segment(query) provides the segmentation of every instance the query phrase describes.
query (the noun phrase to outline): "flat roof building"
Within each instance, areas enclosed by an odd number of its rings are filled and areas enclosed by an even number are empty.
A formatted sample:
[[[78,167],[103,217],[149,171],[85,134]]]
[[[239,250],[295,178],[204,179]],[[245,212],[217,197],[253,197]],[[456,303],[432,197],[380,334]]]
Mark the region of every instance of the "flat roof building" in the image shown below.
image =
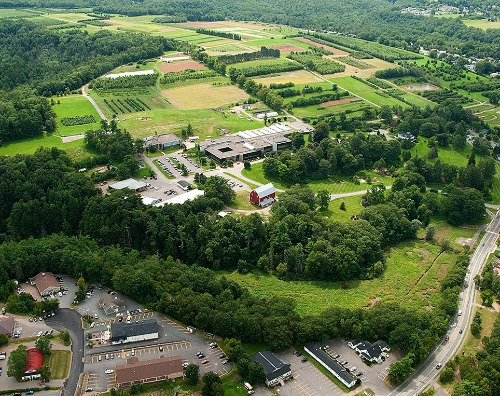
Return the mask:
[[[54,293],[60,291],[61,286],[57,280],[51,272],[40,272],[34,277],[30,279],[31,284],[35,286],[39,292],[41,296],[46,296]]]
[[[174,197],[167,200],[165,200],[156,205],[157,206],[162,206],[166,204],[182,204],[188,201],[194,200],[196,198],[204,195],[204,190],[194,189],[179,195],[174,196]]]
[[[185,180],[180,180],[176,183],[178,187],[185,191],[189,191],[191,188],[192,187],[190,183]]]
[[[290,364],[286,363],[280,359],[270,351],[265,351],[258,353],[252,357],[252,361],[258,362],[262,364],[266,378],[266,385],[270,387],[280,384],[284,384],[284,381],[292,376],[291,368]]]
[[[128,359],[126,364],[117,365],[115,371],[115,385],[118,389],[135,384],[147,383],[165,380],[173,380],[183,377],[182,359],[178,356],[160,356],[159,358],[143,361],[139,361],[138,357],[132,357]]]
[[[111,325],[111,334],[110,341],[115,344],[134,342],[155,339],[159,339],[159,326],[156,319],[146,319],[130,323],[120,322],[113,322]]]
[[[306,343],[304,346],[304,350],[308,353],[317,361],[331,373],[340,381],[349,388],[353,387],[357,381],[357,377],[348,371],[345,367],[340,364],[332,357],[323,350],[321,348],[321,344],[317,343]]]
[[[147,188],[147,184],[141,181],[133,179],[134,178],[130,178],[113,184],[108,187],[111,189],[116,190],[129,189],[132,191],[136,192],[140,192],[146,189]]]

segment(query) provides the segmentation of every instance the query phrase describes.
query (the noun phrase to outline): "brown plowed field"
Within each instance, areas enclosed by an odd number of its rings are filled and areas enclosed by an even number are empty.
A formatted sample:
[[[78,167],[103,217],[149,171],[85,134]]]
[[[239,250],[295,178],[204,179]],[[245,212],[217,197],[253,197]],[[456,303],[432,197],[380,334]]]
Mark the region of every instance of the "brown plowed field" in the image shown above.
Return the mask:
[[[292,44],[282,43],[284,44],[278,44],[267,46],[274,49],[278,49],[281,53],[300,52],[306,51],[305,50],[305,49],[294,45]]]
[[[320,104],[320,107],[327,107],[340,104],[348,103],[356,101],[360,101],[361,99],[357,97],[353,97],[351,98],[347,98],[331,101],[325,102]]]
[[[326,50],[331,52],[336,55],[348,55],[348,53],[346,52],[330,46],[314,42],[314,41],[308,39],[302,38],[296,38],[297,41],[300,41],[313,46],[322,48]]]
[[[204,65],[195,61],[181,61],[179,62],[175,62],[171,63],[165,62],[160,65],[159,64],[159,69],[164,73],[173,72],[177,72],[184,71],[189,69],[196,70],[201,70],[206,68]]]

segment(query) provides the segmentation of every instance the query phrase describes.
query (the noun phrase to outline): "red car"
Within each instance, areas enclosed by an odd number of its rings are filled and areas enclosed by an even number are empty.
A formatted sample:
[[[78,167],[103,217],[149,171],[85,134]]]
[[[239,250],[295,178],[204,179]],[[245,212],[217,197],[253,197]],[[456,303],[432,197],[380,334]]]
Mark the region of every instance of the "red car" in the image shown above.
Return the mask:
[[[210,361],[206,359],[201,362],[203,364],[208,364],[209,362]]]

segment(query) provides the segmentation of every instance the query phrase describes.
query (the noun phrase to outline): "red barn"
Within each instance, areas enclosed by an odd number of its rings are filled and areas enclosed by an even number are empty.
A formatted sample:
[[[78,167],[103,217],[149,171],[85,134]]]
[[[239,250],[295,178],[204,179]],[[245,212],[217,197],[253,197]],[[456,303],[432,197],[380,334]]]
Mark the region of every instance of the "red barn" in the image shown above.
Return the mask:
[[[268,183],[257,188],[250,193],[250,202],[262,207],[267,206],[271,204],[275,201],[276,194],[276,190],[272,183]]]

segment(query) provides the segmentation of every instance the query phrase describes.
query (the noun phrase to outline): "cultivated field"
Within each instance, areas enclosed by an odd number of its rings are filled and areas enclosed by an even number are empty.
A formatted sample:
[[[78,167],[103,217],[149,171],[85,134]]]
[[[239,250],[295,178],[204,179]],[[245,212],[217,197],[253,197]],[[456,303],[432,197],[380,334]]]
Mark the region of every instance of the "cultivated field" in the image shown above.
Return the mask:
[[[220,86],[216,86],[206,83],[199,83],[185,86],[162,90],[161,94],[170,104],[179,109],[207,109],[217,107],[247,99],[248,95],[244,91],[233,85]]]
[[[484,30],[489,29],[500,29],[500,21],[477,20],[476,20],[463,20],[463,23],[468,26],[479,28]]]
[[[158,67],[159,70],[164,73],[173,72],[179,72],[187,70],[199,70],[208,69],[204,65],[196,61],[190,60],[191,61],[167,62],[162,62]]]
[[[276,76],[265,77],[259,78],[253,78],[257,82],[265,85],[269,85],[273,83],[278,84],[282,83],[291,82],[297,85],[302,84],[307,84],[321,82],[325,81],[320,78],[306,70],[298,70],[294,71],[281,73]]]
[[[314,41],[305,38],[299,37],[301,38],[297,38],[297,40],[312,46],[322,48],[333,53],[335,55],[348,55],[348,52],[338,49],[334,47],[314,42]]]

